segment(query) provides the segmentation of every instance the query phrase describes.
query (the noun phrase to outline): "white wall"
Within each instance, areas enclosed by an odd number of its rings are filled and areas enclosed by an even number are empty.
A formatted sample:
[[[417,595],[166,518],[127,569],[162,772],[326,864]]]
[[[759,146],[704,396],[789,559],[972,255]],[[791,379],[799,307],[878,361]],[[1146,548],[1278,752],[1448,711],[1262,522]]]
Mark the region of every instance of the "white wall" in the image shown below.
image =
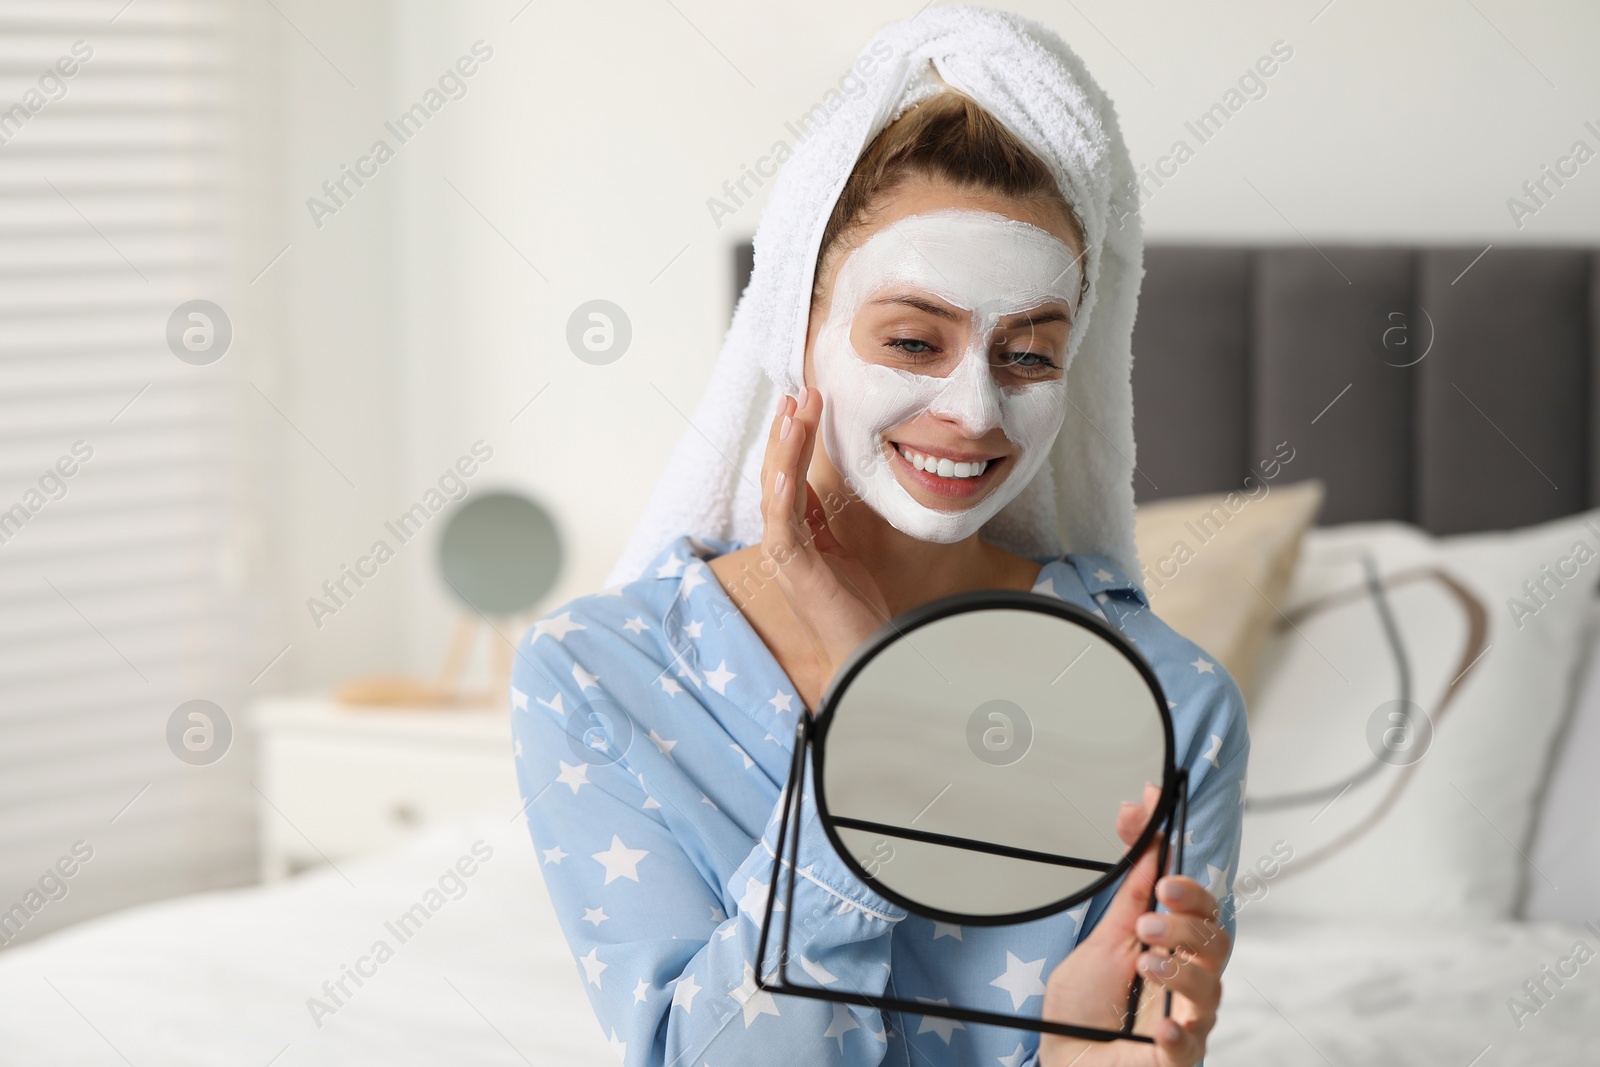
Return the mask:
[[[858,0],[776,8],[700,0],[571,6],[506,0],[440,6],[413,0],[387,9],[397,21],[386,80],[379,4],[291,5],[325,47],[408,103],[479,37],[495,48],[464,99],[450,102],[382,174],[382,185],[331,222],[294,270],[287,327],[295,410],[364,487],[354,495],[313,456],[289,453],[299,487],[285,518],[294,524],[283,610],[305,631],[304,596],[362,542],[379,502],[413,498],[477,438],[492,443],[496,456],[476,482],[517,486],[548,503],[563,529],[570,558],[547,607],[597,588],[698,398],[730,315],[730,243],[754,230],[759,201],[718,228],[705,204],[837,81],[871,31],[916,7]],[[1600,149],[1600,73],[1592,59],[1600,8],[1574,0],[1531,6],[1502,1],[1232,3],[1219,10],[1173,1],[1016,5],[1064,34],[1116,101],[1136,164],[1154,163],[1204,110],[1280,38],[1295,54],[1147,205],[1151,240],[1521,242],[1600,241],[1600,162],[1592,162],[1519,231],[1505,201],[1581,137]],[[432,576],[431,545],[395,561],[409,595],[398,618],[395,578],[328,624],[287,676],[320,683],[374,662],[429,671],[437,661],[453,611]],[[289,198],[357,151],[373,124],[371,85],[353,95],[309,52],[298,59]],[[632,348],[617,364],[589,367],[569,353],[563,335],[571,309],[596,296],[621,304],[635,327]],[[543,387],[548,387],[515,423],[510,418]]]

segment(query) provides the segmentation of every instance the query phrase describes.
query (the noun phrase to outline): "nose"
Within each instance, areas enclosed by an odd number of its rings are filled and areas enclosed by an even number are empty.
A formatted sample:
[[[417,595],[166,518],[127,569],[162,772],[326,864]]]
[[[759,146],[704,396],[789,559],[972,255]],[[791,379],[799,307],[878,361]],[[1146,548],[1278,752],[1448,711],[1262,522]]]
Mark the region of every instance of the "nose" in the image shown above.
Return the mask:
[[[927,409],[930,414],[950,419],[958,425],[966,438],[979,438],[1001,424],[1000,397],[984,347],[973,346],[946,378],[946,383]]]

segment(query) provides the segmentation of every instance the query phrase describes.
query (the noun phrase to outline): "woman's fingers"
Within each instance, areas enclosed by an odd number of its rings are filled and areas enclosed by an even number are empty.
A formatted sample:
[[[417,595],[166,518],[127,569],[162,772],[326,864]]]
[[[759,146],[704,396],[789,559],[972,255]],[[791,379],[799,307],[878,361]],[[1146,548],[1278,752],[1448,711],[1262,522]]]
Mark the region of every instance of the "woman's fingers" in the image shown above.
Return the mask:
[[[785,395],[781,400],[770,431],[762,471],[764,543],[769,552],[781,563],[796,550],[803,526],[802,515],[806,497],[802,489],[805,469],[799,462],[805,429],[794,416],[796,399]]]
[[[770,431],[762,476],[763,552],[778,565],[780,585],[790,597],[817,604],[826,604],[836,598],[837,580],[820,553],[817,537],[807,518],[809,510],[822,511],[814,490],[808,483],[807,475],[814,446],[822,399],[815,389],[803,389],[800,397],[782,397]]]
[[[1160,789],[1147,781],[1144,787],[1140,802],[1124,801],[1118,814],[1116,824],[1117,833],[1124,843],[1131,847],[1143,831],[1160,798]]]
[[[1221,990],[1220,977],[1214,972],[1181,955],[1173,956],[1157,951],[1141,953],[1137,965],[1138,972],[1153,986],[1167,990],[1188,1001],[1195,1016],[1202,1019],[1215,1014],[1220,1004]]]
[[[1094,937],[1104,929],[1104,937],[1125,938],[1132,935],[1135,921],[1148,907],[1149,896],[1157,875],[1157,848],[1146,849],[1124,878],[1101,920],[1089,936]]]
[[[1231,948],[1231,939],[1221,924],[1219,907],[1214,896],[1193,879],[1178,874],[1161,879],[1157,886],[1157,897],[1170,911],[1163,917],[1169,923],[1158,936],[1161,946],[1190,953],[1219,973],[1227,961]]]
[[[1158,1063],[1163,1067],[1190,1067],[1199,1062],[1205,1050],[1203,1036],[1171,1019],[1162,1019],[1157,1022],[1154,1033],[1158,1055]]]
[[[1150,913],[1140,916],[1135,925],[1135,929],[1141,940],[1152,947],[1187,953],[1219,968],[1227,935],[1211,918],[1175,913]]]

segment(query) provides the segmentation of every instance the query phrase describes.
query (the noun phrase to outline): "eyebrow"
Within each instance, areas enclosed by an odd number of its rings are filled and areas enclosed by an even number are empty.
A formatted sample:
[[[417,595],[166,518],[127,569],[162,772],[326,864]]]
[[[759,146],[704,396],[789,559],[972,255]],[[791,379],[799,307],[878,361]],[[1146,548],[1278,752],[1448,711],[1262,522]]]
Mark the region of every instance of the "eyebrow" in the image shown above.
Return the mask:
[[[1027,326],[1036,326],[1052,322],[1071,322],[1070,318],[1063,312],[1054,309],[1035,313],[1030,313],[1020,320],[1003,328],[1012,329]]]
[[[869,303],[876,305],[902,304],[945,319],[955,320],[964,316],[942,306],[915,296],[907,295],[895,295],[874,300]]]
[[[884,305],[901,304],[949,320],[956,320],[964,316],[945,307],[912,295],[893,295],[870,301],[872,305]],[[1006,329],[1035,326],[1053,322],[1072,322],[1067,314],[1059,310],[1052,309],[1029,313],[1021,320],[1005,325]]]

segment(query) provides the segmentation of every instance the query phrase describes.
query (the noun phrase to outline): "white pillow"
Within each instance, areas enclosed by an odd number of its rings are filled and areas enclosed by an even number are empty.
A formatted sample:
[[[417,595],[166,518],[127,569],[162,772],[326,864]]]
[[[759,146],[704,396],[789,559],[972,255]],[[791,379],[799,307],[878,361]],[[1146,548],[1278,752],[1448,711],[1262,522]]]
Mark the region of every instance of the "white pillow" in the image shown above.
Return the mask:
[[[1283,611],[1288,617],[1264,652],[1251,724],[1252,748],[1240,870],[1234,886],[1239,906],[1271,914],[1465,920],[1511,918],[1524,877],[1539,878],[1527,861],[1532,820],[1553,739],[1571,697],[1584,637],[1583,621],[1600,564],[1600,510],[1520,530],[1436,539],[1404,523],[1367,523],[1310,531]],[[1408,719],[1399,706],[1400,676],[1360,562],[1363,550],[1374,556],[1410,667],[1412,700],[1423,712]],[[1273,798],[1296,797],[1298,805],[1273,808]],[[1528,583],[1541,581],[1548,592],[1535,598]]]
[[[1591,598],[1588,610],[1586,652],[1575,699],[1553,747],[1551,772],[1539,802],[1534,835],[1528,851],[1531,864],[1545,876],[1528,878],[1521,913],[1522,919],[1580,924],[1595,919],[1600,898],[1600,598]]]

